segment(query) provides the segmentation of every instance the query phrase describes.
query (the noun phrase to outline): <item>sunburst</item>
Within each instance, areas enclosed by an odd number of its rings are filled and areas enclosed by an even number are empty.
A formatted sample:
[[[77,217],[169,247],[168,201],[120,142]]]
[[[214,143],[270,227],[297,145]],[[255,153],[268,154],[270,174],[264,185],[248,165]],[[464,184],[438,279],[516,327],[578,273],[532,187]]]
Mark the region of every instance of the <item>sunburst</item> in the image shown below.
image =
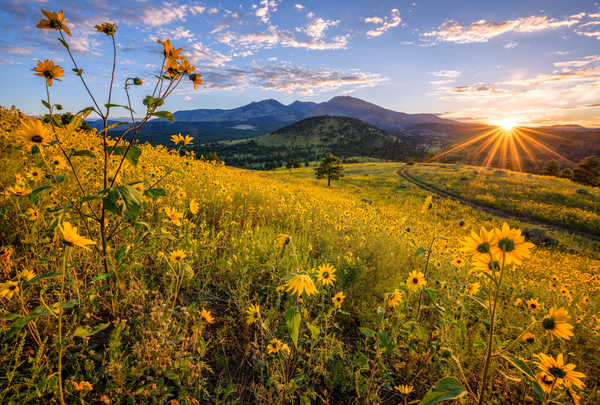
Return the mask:
[[[482,133],[477,134],[440,154],[436,156],[431,160],[438,160],[443,157],[470,148],[467,157],[468,163],[481,165],[488,167],[493,165],[519,171],[523,170],[524,159],[539,167],[535,152],[543,153],[570,165],[574,163],[533,136],[540,138],[545,137],[559,139],[565,139],[559,136],[547,133],[537,129],[520,126],[517,120],[513,118],[506,118],[493,127],[488,127]]]

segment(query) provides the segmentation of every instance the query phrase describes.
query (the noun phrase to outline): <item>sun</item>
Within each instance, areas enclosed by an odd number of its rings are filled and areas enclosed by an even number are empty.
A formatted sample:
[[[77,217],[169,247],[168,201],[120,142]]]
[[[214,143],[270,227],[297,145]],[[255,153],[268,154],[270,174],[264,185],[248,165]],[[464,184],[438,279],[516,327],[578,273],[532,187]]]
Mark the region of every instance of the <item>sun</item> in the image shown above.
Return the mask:
[[[514,119],[510,118],[506,118],[500,122],[499,126],[506,131],[509,131],[519,124]]]

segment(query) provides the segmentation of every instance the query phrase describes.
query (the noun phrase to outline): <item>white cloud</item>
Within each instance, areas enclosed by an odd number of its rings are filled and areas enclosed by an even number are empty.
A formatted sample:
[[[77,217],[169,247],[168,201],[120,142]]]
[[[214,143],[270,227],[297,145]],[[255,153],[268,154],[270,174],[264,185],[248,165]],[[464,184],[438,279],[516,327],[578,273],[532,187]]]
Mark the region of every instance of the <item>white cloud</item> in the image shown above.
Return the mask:
[[[331,27],[338,25],[340,22],[340,20],[326,20],[322,18],[318,18],[309,23],[306,28],[296,28],[297,31],[306,33],[309,36],[314,39],[321,39],[324,35],[325,30]]]
[[[502,47],[506,49],[511,49],[516,47],[518,44],[517,42],[511,41],[507,43]]]
[[[465,25],[451,20],[444,23],[435,30],[423,33],[423,39],[438,42],[451,42],[460,44],[471,43],[480,43],[487,42],[491,39],[498,36],[509,32],[524,33],[529,33],[566,27],[570,27],[578,23],[582,19],[582,14],[578,14],[572,16],[561,18],[550,18],[546,16],[531,16],[508,20],[499,23],[488,21],[484,19]]]
[[[576,60],[556,62],[555,61],[554,66],[559,67],[580,67],[588,65],[596,62],[600,62],[600,55],[593,55],[591,56],[587,56],[582,59]]]
[[[207,66],[221,66],[228,62],[232,61],[232,57],[221,53],[220,52],[209,48],[205,46],[202,43],[198,42],[191,45],[191,50],[188,54],[192,63]]]
[[[243,34],[239,35],[230,31],[223,34],[219,39],[220,42],[227,44],[234,48],[239,46],[252,49],[265,48],[272,48],[276,46],[299,48],[304,48],[314,50],[327,50],[346,49],[348,41],[348,35],[340,35],[327,40],[310,38],[312,39],[305,41],[297,39],[293,33],[288,31],[278,30],[275,27],[271,26],[269,31]]]
[[[402,22],[402,18],[400,17],[400,13],[398,9],[392,9],[390,15],[383,18],[379,17],[368,17],[363,20],[367,23],[381,24],[377,28],[372,30],[368,30],[366,34],[370,37],[376,37],[381,35],[391,28],[398,26]]]
[[[305,9],[305,6],[301,4],[297,4],[299,3],[295,4],[295,8],[298,9]]]
[[[455,78],[459,77],[462,73],[462,72],[454,70],[440,70],[442,71],[429,72],[433,75],[437,77],[448,78]]]
[[[256,10],[255,15],[260,18],[263,23],[268,24],[270,20],[270,13],[277,11],[277,4],[278,4],[276,0],[261,0],[259,5],[254,4],[252,7]]]
[[[164,3],[162,7],[143,7],[141,18],[143,23],[150,26],[158,26],[171,23],[177,21],[185,21],[185,18],[189,11],[194,10],[197,12],[200,10],[190,9],[186,5],[174,6],[169,3]]]

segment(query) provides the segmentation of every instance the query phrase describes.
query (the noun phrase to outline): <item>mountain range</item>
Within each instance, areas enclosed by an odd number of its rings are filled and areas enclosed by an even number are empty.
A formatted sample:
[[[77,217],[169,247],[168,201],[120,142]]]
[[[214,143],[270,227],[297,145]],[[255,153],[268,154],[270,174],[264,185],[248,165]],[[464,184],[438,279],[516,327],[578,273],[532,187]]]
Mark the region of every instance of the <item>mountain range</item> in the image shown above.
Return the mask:
[[[256,120],[268,120],[272,122],[280,122],[291,123],[310,117],[327,115],[332,116],[342,116],[356,118],[387,131],[396,131],[422,124],[437,124],[460,125],[459,122],[441,118],[433,114],[410,114],[390,110],[354,97],[346,96],[338,96],[322,103],[296,101],[288,105],[283,104],[276,100],[270,99],[251,103],[244,106],[228,110],[220,109],[201,109],[178,111],[173,114],[176,122],[234,122]]]

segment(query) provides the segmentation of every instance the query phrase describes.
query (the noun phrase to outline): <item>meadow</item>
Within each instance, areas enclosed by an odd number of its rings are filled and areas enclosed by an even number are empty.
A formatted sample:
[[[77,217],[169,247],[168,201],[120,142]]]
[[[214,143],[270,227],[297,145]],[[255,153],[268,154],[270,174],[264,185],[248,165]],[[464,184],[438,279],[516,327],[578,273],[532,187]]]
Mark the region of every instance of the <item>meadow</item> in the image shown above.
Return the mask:
[[[61,378],[66,402],[197,402],[330,403],[346,400],[357,403],[420,401],[440,377],[456,375],[464,387],[458,399],[468,404],[477,387],[488,326],[485,304],[488,281],[461,250],[461,241],[472,230],[500,228],[502,221],[449,200],[440,199],[402,181],[396,174],[402,163],[366,163],[346,166],[346,176],[330,188],[314,178],[310,168],[254,173],[196,159],[182,151],[143,145],[136,165],[127,160],[120,182],[133,185],[139,191],[140,213],[133,222],[111,217],[107,226],[116,230],[110,237],[111,273],[103,272],[94,232],[76,212],[87,203],[70,204],[79,187],[53,144],[36,153],[17,138],[23,115],[3,109],[2,168],[0,179],[4,192],[1,215],[3,272],[2,299],[2,401],[18,403],[57,398]],[[535,387],[536,353],[563,354],[586,375],[585,387],[553,389],[560,402],[570,402],[569,395],[581,396],[583,404],[597,402],[600,359],[595,349],[600,335],[598,312],[598,256],[594,243],[553,232],[561,244],[552,248],[536,247],[531,257],[507,273],[498,309],[497,345],[510,347],[511,355],[493,362],[490,395],[491,404],[537,400]],[[569,312],[574,334],[569,340],[553,338],[540,323],[552,307],[565,307]],[[67,149],[101,151],[102,136],[64,129],[60,138]],[[97,159],[83,154],[73,159],[82,171],[84,187],[100,190]],[[88,250],[66,240],[64,229],[67,222],[92,240]],[[310,277],[303,295],[288,283],[300,274]],[[426,274],[425,284],[414,290],[409,275],[413,270]]]
[[[547,232],[558,242],[552,246],[534,245],[521,235],[528,224],[504,220],[423,191],[397,175],[404,163],[359,163],[345,166],[345,177],[331,184],[314,178],[313,168],[253,172],[198,158],[193,152],[193,136],[172,133],[170,147],[135,143],[140,128],[151,118],[173,119],[161,106],[183,79],[200,86],[201,76],[170,40],[160,41],[163,60],[153,93],[143,99],[145,115],[136,121],[128,92],[143,81],[137,77],[125,79],[124,88],[129,106],[111,104],[114,68],[104,109],[89,90],[68,44],[70,34],[64,14],[44,10],[38,28],[56,32],[93,103],[64,122],[50,91],[65,71],[51,60],[39,61],[33,70],[44,82],[46,117],[28,117],[16,108],[0,108],[0,403],[153,403],[162,404],[239,403],[289,404],[394,403],[430,405],[450,401],[464,404],[599,403],[600,261],[597,242],[559,231]],[[109,124],[110,110],[121,107],[131,113],[131,122]],[[95,28],[111,42],[116,56],[115,24],[105,23]],[[104,122],[100,130],[82,129],[83,119],[93,112]],[[125,127],[119,137],[109,136],[110,128]]]
[[[428,164],[410,168],[410,174],[421,180],[467,199],[490,207],[504,209],[519,214],[584,231],[596,235],[600,235],[600,191],[596,188],[579,184],[567,179],[523,173],[500,169],[458,165]]]

